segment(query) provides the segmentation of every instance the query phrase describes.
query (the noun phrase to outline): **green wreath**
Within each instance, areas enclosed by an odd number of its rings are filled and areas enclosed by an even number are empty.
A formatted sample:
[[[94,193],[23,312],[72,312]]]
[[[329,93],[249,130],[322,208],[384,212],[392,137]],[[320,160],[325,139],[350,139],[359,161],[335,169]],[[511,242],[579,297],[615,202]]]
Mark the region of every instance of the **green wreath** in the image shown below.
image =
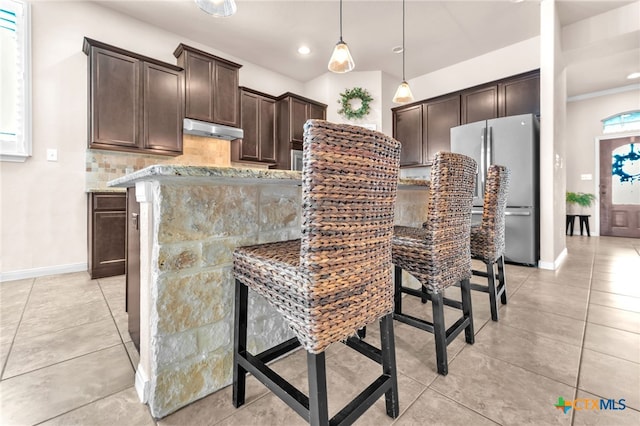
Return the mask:
[[[367,90],[359,87],[356,87],[352,89],[345,89],[345,92],[340,94],[339,104],[341,104],[341,109],[337,112],[348,119],[358,119],[367,115],[370,111],[369,103],[373,100]],[[361,106],[357,109],[353,111],[350,101],[354,99],[359,99],[361,102]]]

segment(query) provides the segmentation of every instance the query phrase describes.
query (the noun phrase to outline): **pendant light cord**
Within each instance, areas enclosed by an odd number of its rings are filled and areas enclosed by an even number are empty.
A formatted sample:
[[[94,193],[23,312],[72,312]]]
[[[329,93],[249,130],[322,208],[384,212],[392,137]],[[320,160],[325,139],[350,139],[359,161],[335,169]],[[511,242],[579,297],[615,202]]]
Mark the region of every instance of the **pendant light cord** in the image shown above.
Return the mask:
[[[342,43],[342,35],[343,37],[342,30],[342,0],[340,0],[340,34],[340,40]]]
[[[405,76],[405,0],[403,0],[403,4],[402,23],[403,32],[402,47],[402,53],[403,55],[402,59],[403,71],[403,81],[406,81]]]

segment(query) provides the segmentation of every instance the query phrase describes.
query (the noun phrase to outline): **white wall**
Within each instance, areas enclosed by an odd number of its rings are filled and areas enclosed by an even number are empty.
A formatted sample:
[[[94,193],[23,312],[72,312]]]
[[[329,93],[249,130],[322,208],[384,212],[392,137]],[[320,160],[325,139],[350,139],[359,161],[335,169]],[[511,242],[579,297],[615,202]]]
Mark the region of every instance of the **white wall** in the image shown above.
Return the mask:
[[[567,103],[567,152],[571,154],[567,157],[566,178],[566,187],[568,191],[592,193],[598,196],[597,170],[599,166],[596,162],[596,138],[603,136],[601,120],[618,113],[640,109],[640,89],[620,93],[604,94],[599,96],[577,101],[571,101]],[[594,234],[599,235],[598,209],[591,207],[592,220],[590,224]],[[581,174],[592,174],[593,180],[581,180]]]
[[[196,43],[89,2],[33,2],[32,7],[33,117],[33,156],[24,163],[0,163],[1,193],[0,280],[4,280],[62,272],[85,270],[87,262],[87,212],[85,188],[85,157],[87,142],[87,58],[81,51],[84,35],[128,50],[175,64],[174,49],[182,42],[242,64],[240,75],[241,84],[269,93],[277,95],[286,91],[303,92],[303,84],[204,45]],[[46,148],[58,149],[58,162],[46,162]]]
[[[379,71],[371,71],[363,72],[353,71],[345,74],[341,74],[327,73],[305,84],[305,96],[327,104],[327,120],[336,123],[365,124],[374,124],[377,131],[383,131],[382,126],[383,97],[382,88],[382,73]],[[337,112],[342,106],[338,103],[340,93],[355,87],[360,87],[367,90],[373,99],[370,103],[370,111],[368,115],[360,119],[348,120]],[[386,133],[391,134],[391,129]]]
[[[416,100],[426,99],[442,95],[536,69],[540,68],[540,37],[535,37],[506,47],[412,79],[408,81]]]

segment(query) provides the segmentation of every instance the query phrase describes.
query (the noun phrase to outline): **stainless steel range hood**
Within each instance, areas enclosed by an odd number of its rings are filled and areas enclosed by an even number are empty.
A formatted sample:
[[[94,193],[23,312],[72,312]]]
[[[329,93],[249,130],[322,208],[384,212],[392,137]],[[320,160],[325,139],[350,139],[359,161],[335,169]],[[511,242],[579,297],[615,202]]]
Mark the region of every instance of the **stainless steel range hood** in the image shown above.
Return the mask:
[[[183,129],[185,134],[189,134],[226,140],[234,140],[243,138],[243,131],[242,129],[192,119],[185,118],[183,122]]]

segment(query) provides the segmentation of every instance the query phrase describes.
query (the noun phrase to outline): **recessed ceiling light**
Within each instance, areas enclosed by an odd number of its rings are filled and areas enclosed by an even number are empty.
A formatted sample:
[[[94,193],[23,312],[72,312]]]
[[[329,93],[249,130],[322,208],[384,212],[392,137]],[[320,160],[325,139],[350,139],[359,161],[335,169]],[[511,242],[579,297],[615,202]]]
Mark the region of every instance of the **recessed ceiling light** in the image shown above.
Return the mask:
[[[311,51],[309,47],[305,46],[300,46],[298,49],[298,53],[302,55],[308,55]]]
[[[633,79],[640,78],[640,72],[633,72],[627,76],[627,79]]]
[[[403,47],[401,46],[397,46],[392,48],[392,52],[398,54],[403,52]]]

